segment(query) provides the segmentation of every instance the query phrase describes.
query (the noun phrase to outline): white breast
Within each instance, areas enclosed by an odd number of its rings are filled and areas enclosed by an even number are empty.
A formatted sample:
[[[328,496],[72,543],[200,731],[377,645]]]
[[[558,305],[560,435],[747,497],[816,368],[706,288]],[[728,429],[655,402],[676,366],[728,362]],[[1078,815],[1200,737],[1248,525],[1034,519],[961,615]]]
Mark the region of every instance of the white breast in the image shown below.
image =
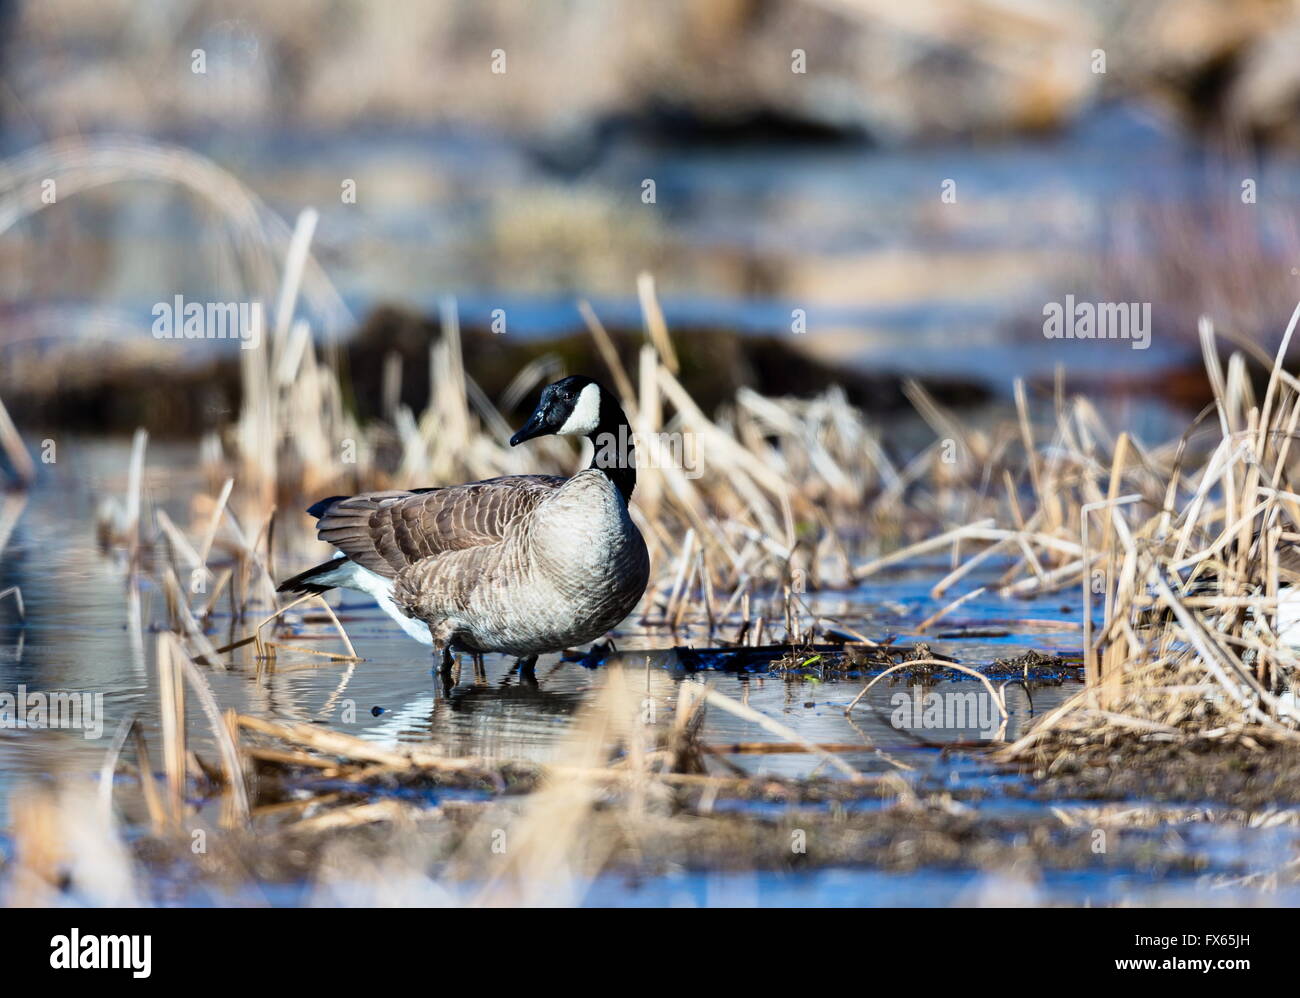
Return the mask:
[[[620,494],[602,471],[588,469],[575,476],[536,510],[526,533],[510,538],[521,550],[519,559],[509,558],[509,565],[527,565],[526,572],[508,571],[476,588],[458,620],[481,647],[503,649],[519,654],[553,650],[594,640],[619,623],[642,597],[648,578],[648,558],[642,537],[629,516]]]

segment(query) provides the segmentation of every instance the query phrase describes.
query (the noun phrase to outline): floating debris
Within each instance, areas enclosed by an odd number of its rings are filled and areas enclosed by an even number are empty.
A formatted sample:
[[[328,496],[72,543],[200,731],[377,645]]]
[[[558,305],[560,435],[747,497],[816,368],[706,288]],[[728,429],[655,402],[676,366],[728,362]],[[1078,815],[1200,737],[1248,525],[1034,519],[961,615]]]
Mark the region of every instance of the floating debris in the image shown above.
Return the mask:
[[[910,660],[930,658],[933,653],[925,643],[914,646],[874,646],[857,643],[800,645],[780,644],[752,647],[732,647],[697,649],[682,646],[673,649],[678,665],[688,672],[711,670],[791,676],[813,676],[824,680],[854,678]]]
[[[1046,685],[1060,685],[1067,681],[1083,682],[1084,678],[1084,666],[1080,655],[1072,657],[1031,650],[1020,655],[1008,658],[999,658],[983,669],[988,676],[1001,678],[1011,677]]]

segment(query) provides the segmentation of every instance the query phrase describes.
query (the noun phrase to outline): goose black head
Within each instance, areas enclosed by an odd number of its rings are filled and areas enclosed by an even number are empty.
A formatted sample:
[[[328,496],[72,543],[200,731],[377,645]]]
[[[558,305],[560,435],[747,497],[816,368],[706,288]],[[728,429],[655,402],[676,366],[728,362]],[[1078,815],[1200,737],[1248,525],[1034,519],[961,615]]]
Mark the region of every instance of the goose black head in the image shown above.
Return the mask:
[[[544,387],[536,408],[524,427],[511,437],[510,444],[514,446],[531,439],[550,434],[591,436],[596,433],[609,413],[604,411],[607,404],[605,391],[596,381],[576,374]]]

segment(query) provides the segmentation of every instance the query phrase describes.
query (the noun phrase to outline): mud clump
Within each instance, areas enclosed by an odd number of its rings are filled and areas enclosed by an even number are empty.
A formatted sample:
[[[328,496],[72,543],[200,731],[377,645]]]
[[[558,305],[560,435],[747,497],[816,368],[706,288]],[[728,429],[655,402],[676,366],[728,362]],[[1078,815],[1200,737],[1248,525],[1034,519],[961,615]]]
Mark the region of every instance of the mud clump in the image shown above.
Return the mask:
[[[1066,681],[1084,681],[1084,669],[1082,661],[1057,654],[1048,654],[1035,650],[1031,650],[1021,655],[997,659],[983,670],[990,678],[1015,678],[1047,685],[1060,685]]]
[[[1220,803],[1252,811],[1300,806],[1300,743],[1274,741],[1265,731],[1245,731],[1188,738],[1159,737],[1119,733],[1104,741],[1090,742],[1072,738],[1046,739],[1020,757],[1016,768],[1032,780],[1012,793],[1018,796],[1043,801],[1078,800],[1142,800],[1160,803]]]

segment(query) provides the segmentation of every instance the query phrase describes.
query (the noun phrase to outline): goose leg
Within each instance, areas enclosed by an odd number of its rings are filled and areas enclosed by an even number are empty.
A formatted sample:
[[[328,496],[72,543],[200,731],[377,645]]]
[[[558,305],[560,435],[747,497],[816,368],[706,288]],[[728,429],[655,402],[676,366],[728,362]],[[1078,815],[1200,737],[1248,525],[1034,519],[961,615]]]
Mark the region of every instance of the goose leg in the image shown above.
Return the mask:
[[[434,652],[435,657],[440,659],[437,668],[438,675],[441,681],[444,695],[449,695],[456,684],[457,677],[453,677],[453,670],[454,660],[448,645],[435,645]]]
[[[471,656],[474,668],[474,674],[476,682],[486,682],[486,673],[483,656],[482,652],[473,652]]]
[[[521,683],[535,688],[537,683],[534,671],[538,656],[535,654],[530,656],[519,658],[516,663],[516,669],[519,674]]]

